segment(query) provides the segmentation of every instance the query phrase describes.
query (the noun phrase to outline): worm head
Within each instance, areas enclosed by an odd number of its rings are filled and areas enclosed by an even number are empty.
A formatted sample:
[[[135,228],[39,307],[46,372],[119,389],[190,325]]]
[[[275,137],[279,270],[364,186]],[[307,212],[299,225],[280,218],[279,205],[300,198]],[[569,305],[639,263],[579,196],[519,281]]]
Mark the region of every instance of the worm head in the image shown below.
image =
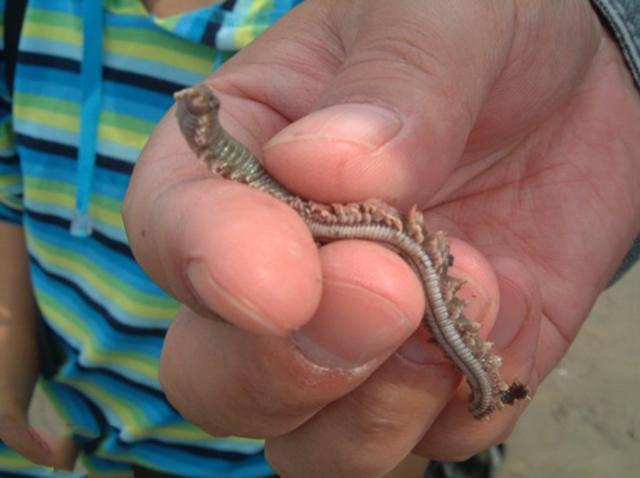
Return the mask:
[[[183,134],[193,151],[199,156],[204,152],[211,141],[213,135],[217,129],[218,121],[218,114],[220,106],[220,102],[218,98],[210,89],[203,85],[196,85],[196,86],[181,90],[174,95],[177,104],[176,113],[178,123]]]

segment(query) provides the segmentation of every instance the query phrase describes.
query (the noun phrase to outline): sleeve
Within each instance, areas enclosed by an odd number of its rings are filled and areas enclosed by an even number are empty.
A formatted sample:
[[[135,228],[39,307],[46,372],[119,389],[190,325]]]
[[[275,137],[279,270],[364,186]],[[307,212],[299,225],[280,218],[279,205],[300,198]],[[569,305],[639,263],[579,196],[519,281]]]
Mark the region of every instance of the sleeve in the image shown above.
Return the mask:
[[[22,223],[22,179],[19,160],[16,150],[14,138],[11,108],[11,97],[7,72],[7,54],[5,42],[5,0],[0,0],[0,125],[0,220],[16,223]]]
[[[640,88],[640,2],[637,0],[592,0],[592,4],[601,17],[605,25],[618,41],[627,63],[630,69],[637,87]]]

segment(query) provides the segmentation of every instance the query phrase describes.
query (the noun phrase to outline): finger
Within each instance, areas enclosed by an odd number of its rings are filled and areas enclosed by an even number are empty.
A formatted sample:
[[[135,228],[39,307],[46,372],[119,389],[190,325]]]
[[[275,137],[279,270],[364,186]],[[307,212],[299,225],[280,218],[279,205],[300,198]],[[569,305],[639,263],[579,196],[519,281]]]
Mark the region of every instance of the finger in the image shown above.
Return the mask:
[[[346,52],[344,59],[326,87],[320,91],[314,106],[315,111],[282,130],[265,145],[263,152],[266,165],[274,175],[293,190],[324,202],[356,201],[372,197],[380,197],[403,207],[423,203],[434,194],[456,165],[486,96],[506,61],[510,45],[506,32],[513,19],[509,8],[489,9],[484,5],[465,3],[464,8],[451,8],[450,3],[404,0],[392,3],[383,1],[351,2],[331,18]]]
[[[529,272],[512,259],[494,258],[492,262],[498,275],[500,287],[501,306],[494,329],[489,337],[494,343],[495,350],[503,359],[501,373],[506,383],[519,382],[528,387],[530,395],[534,395],[540,379],[534,370],[540,327],[540,300],[535,283]],[[417,446],[415,451],[429,458],[448,461],[459,461],[504,441],[510,434],[518,418],[526,406],[527,401],[516,402],[513,406],[508,406],[492,414],[488,419],[478,420],[464,412],[469,391],[461,387],[454,398],[438,418]]]
[[[236,183],[205,177],[174,184],[151,200],[152,204],[145,212],[148,216],[140,234],[138,259],[153,278],[182,302],[197,310],[211,310],[245,329],[261,333],[282,334],[297,328],[310,318],[318,304],[321,288],[320,267],[315,244],[306,226],[294,212],[275,199]]]
[[[159,126],[137,164],[123,208],[123,214],[130,243],[135,256],[152,279],[183,302],[196,310],[210,309],[224,316],[234,323],[253,331],[282,334],[307,322],[319,296],[317,261],[312,255],[311,241],[284,211],[260,217],[260,229],[252,226],[268,200],[256,194],[215,194],[215,183],[204,184],[208,175],[205,168],[195,162],[179,132],[171,112]],[[318,104],[337,102],[354,95],[359,88],[346,88],[353,83],[370,89],[370,98],[380,103],[387,96],[406,124],[393,147],[377,156],[386,166],[378,169],[374,160],[364,169],[356,160],[351,171],[365,171],[356,178],[351,173],[339,179],[335,173],[334,150],[344,148],[339,144],[327,149],[329,161],[322,161],[324,172],[320,175],[305,158],[290,170],[307,178],[305,196],[321,197],[317,187],[332,191],[339,190],[343,201],[345,191],[353,190],[357,196],[363,191],[358,184],[367,184],[365,197],[382,196],[396,200],[411,183],[427,195],[430,190],[429,181],[438,182],[447,168],[429,167],[426,183],[415,174],[413,158],[426,147],[438,156],[455,157],[448,148],[438,148],[436,143],[463,145],[470,122],[449,116],[439,120],[443,124],[466,125],[442,143],[435,111],[466,111],[467,107],[425,105],[428,101],[415,102],[428,78],[429,63],[402,62],[393,68],[408,77],[412,100],[402,100],[407,91],[394,85],[389,93],[380,89],[381,84],[398,85],[397,81],[368,83],[364,80],[384,62],[393,62],[399,55],[378,51],[379,38],[371,33],[376,22],[390,13],[382,2],[375,11],[380,12],[369,19],[364,13],[364,1],[354,9],[338,2],[350,22],[358,22],[361,12],[370,24],[357,39],[350,38],[350,50],[363,52],[344,65]],[[287,43],[285,33],[297,18],[310,29],[300,40],[313,59],[326,56],[318,44],[328,24],[337,27],[335,12],[321,6],[323,2],[308,2],[280,27],[226,66],[212,82],[222,94],[222,124],[239,140],[258,153],[262,143],[285,125],[291,114],[303,111],[309,104],[289,99],[278,101],[270,83],[261,82],[261,95],[254,89],[243,93],[247,77],[264,78],[264,74],[249,76],[258,53],[263,55],[260,66],[277,74],[273,83],[282,85],[284,74],[268,59],[283,55],[284,47],[268,50],[267,45]],[[316,93],[338,66],[335,55],[328,55],[319,71],[295,75],[290,85],[293,90],[306,87]],[[243,263],[252,267],[217,272],[220,258],[230,250],[242,249]],[[268,279],[247,290],[237,290],[260,263]],[[468,61],[454,63],[463,77],[473,76],[478,85],[486,76],[466,67]],[[188,266],[194,263],[191,247],[194,243],[206,252],[196,258],[201,267],[194,273]],[[391,15],[394,35],[404,32],[406,19]],[[231,218],[242,234],[231,238],[227,233]],[[425,9],[421,2],[407,2],[408,11]],[[425,122],[431,121],[432,134],[423,142]],[[291,303],[292,290],[309,300]],[[296,230],[290,241],[280,241],[291,226]],[[316,145],[307,142],[310,161],[315,162],[313,151]],[[308,19],[319,11],[319,27]],[[291,267],[293,256],[306,267]],[[365,79],[352,81],[351,76],[359,71]],[[341,46],[349,39],[337,38],[334,43]],[[295,187],[295,182],[282,175],[286,183]],[[245,206],[234,208],[231,200],[240,202]],[[265,235],[264,247],[254,247]],[[487,63],[474,60],[470,63],[478,67]],[[280,152],[273,150],[269,157],[280,157]],[[437,85],[454,84],[448,78]],[[242,99],[242,95],[255,96],[255,100]],[[276,285],[281,294],[270,294]],[[434,94],[437,98],[441,92],[434,85]],[[287,109],[282,104],[288,102],[295,103]],[[265,236],[279,229],[281,234]],[[235,247],[225,250],[231,241]],[[227,262],[234,258],[228,253]]]
[[[54,458],[52,465],[54,469],[67,470],[74,470],[75,465],[79,450],[77,445],[69,436],[49,436],[48,438],[51,444]]]
[[[410,269],[396,254],[375,244],[352,241],[345,241],[322,247],[324,285],[322,301],[312,320],[298,331],[292,339],[251,335],[222,322],[203,319],[184,309],[169,330],[163,350],[160,375],[163,388],[172,404],[186,417],[214,435],[271,436],[283,433],[297,427],[324,406],[347,393],[360,383],[413,332],[420,322],[424,306],[423,294],[417,279]]]
[[[236,183],[218,180],[190,154],[186,153],[187,146],[182,138],[170,139],[175,132],[175,119],[167,116],[158,128],[153,140],[147,145],[136,168],[123,208],[123,214],[131,247],[137,259],[154,281],[190,307],[203,311],[214,311],[236,324],[257,332],[282,334],[307,321],[317,306],[320,292],[319,267],[315,245],[304,223],[290,210],[274,199]]]
[[[216,187],[224,183],[211,181],[211,174],[192,154],[177,126],[173,111],[169,111],[156,129],[137,162],[123,205],[123,217],[130,245],[137,260],[156,283],[193,309],[205,314],[212,310],[236,324],[254,332],[284,334],[306,322],[317,305],[319,296],[318,261],[314,247],[300,220],[287,213],[276,203],[255,192],[242,193],[236,188],[233,194],[216,193]],[[219,74],[208,81],[222,100],[220,122],[233,136],[259,156],[261,145],[289,121],[279,108],[294,102],[280,93],[277,97],[287,99],[274,106],[264,96],[264,88],[246,88],[247,81],[264,86],[289,82],[288,87],[293,90],[309,84],[310,76],[297,74],[291,69],[285,74],[276,62],[262,62],[260,74],[255,71],[258,62],[244,51],[238,55],[241,59],[227,64]],[[208,252],[201,262],[205,264],[197,274],[201,288],[190,280],[187,263],[192,262],[192,244]],[[241,249],[241,263],[247,267],[216,273],[219,258],[230,262],[235,259],[230,252]],[[246,278],[258,269],[264,282],[256,284]],[[219,248],[209,246],[214,237],[220,238]],[[225,233],[235,228],[235,238]],[[293,256],[301,266],[292,267]],[[239,208],[233,208],[233,201],[238,201]],[[290,26],[302,27],[290,20]],[[193,227],[185,230],[185,222]],[[307,18],[306,24],[314,24]]]
[[[52,443],[48,436],[34,428],[29,426],[26,422],[19,422],[12,420],[5,420],[0,426],[0,437],[5,444],[11,449],[20,454],[35,464],[46,466],[53,466],[55,459]]]
[[[292,476],[379,477],[391,470],[409,454],[449,401],[459,382],[460,375],[441,352],[430,349],[426,333],[422,327],[389,359],[362,384],[347,396],[329,405],[302,426],[286,435],[269,439],[266,446],[268,460],[282,476]],[[460,258],[452,272],[469,279],[459,294],[468,298],[474,297],[474,301],[467,311],[469,318],[482,323],[484,331],[493,322],[497,309],[497,284],[486,261],[478,253],[457,242],[456,255]]]
[[[328,406],[308,422],[289,434],[268,439],[265,450],[268,461],[281,476],[334,477],[379,477],[390,471],[408,455],[443,406],[442,400],[434,399],[434,389],[444,396],[453,393],[458,380],[450,365],[442,363],[434,365],[416,367],[397,354],[387,360],[365,383],[341,400]]]

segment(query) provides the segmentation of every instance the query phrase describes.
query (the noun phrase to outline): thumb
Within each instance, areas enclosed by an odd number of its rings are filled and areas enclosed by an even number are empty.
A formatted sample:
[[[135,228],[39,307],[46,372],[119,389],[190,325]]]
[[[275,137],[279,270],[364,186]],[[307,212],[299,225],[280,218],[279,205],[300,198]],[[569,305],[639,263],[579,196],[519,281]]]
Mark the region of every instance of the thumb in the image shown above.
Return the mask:
[[[381,198],[401,207],[424,203],[440,186],[456,165],[485,98],[506,61],[510,42],[504,39],[510,19],[508,8],[487,9],[484,3],[465,2],[464,8],[452,8],[449,2],[425,2],[421,0],[353,2],[356,6],[346,7],[335,29],[340,32],[346,57],[316,101],[315,111],[283,129],[266,144],[263,150],[265,163],[271,172],[290,189],[323,202],[357,201],[372,197]]]

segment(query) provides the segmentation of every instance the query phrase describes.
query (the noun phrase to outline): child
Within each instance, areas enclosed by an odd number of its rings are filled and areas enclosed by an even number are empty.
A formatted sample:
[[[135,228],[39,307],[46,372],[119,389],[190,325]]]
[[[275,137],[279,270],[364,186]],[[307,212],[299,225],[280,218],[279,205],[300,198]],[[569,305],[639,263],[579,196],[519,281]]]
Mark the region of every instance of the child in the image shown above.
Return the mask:
[[[263,457],[261,440],[213,437],[183,419],[167,402],[158,382],[158,361],[165,331],[179,304],[150,281],[131,256],[119,213],[132,167],[151,130],[173,102],[172,93],[201,80],[238,49],[249,42],[295,4],[295,0],[147,2],[128,0],[85,1],[77,0],[31,0],[26,2],[12,96],[6,83],[2,96],[0,142],[0,206],[2,255],[2,300],[8,311],[0,341],[0,388],[2,396],[0,415],[16,418],[11,431],[0,437],[42,464],[63,466],[73,463],[74,450],[70,443],[26,428],[25,415],[37,369],[33,312],[22,235],[24,230],[41,339],[40,368],[44,373],[43,389],[67,422],[81,459],[90,472],[104,474],[146,469],[189,476],[257,477],[273,474]],[[0,474],[11,471],[40,476],[46,472],[0,443]],[[0,0],[0,13],[23,2]],[[15,17],[7,30],[17,27]]]

